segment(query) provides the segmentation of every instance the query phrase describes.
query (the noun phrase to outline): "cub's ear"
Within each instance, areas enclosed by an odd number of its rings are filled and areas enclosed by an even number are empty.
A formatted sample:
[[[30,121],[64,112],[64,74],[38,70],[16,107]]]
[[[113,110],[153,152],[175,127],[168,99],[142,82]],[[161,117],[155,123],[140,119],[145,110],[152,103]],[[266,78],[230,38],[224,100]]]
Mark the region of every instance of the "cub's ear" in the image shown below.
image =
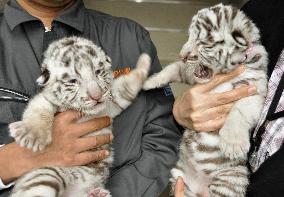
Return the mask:
[[[39,86],[45,86],[47,83],[50,77],[50,73],[48,69],[47,68],[43,68],[42,71],[41,75],[40,76],[36,81]]]

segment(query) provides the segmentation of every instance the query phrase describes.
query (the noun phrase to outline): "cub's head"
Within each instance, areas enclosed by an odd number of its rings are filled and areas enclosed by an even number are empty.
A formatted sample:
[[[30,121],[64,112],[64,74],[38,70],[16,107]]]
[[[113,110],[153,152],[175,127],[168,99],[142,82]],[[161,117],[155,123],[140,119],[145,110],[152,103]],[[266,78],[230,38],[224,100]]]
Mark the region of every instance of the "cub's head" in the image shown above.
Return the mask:
[[[67,38],[64,38],[51,44],[44,55],[44,60],[42,66],[42,74],[37,81],[43,87],[43,92],[51,102],[63,108],[79,110],[85,113],[96,111],[98,113],[105,108],[105,101],[109,99],[111,95],[110,91],[112,83],[111,64],[111,60],[105,53],[103,50],[87,39],[76,37],[71,37]]]
[[[194,75],[197,82],[202,83],[208,82],[215,74],[222,73],[226,73],[231,71],[241,64],[245,62],[247,54],[252,47],[252,44],[259,42],[259,32],[255,25],[240,11],[230,6],[224,6],[222,3],[213,7],[200,10],[193,18],[189,30],[189,36],[188,40],[181,49],[180,56],[188,66],[194,66]]]

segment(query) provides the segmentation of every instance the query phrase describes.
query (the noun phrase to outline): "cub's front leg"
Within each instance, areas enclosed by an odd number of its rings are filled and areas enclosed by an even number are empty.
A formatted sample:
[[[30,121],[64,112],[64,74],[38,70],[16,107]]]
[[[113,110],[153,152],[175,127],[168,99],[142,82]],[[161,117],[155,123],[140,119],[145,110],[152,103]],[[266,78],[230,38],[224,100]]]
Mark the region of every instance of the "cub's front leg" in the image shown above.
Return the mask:
[[[180,62],[175,62],[167,66],[161,71],[158,73],[154,74],[146,80],[143,86],[144,91],[145,90],[148,90],[162,87],[167,85],[172,82],[182,82],[182,75],[181,73],[183,72],[182,67],[182,63]]]
[[[9,130],[10,134],[20,146],[25,147],[31,149],[35,151],[43,150],[52,140],[52,128],[54,117],[56,111],[56,107],[49,102],[44,98],[42,94],[39,94],[33,98],[29,103],[25,111],[24,112],[22,121],[14,122],[9,125]]]
[[[223,154],[227,157],[232,159],[239,158],[245,158],[248,151],[249,151],[250,145],[249,138],[250,134],[249,133],[251,129],[255,126],[260,116],[264,101],[264,97],[260,95],[253,96],[247,97],[236,102],[228,116],[223,127],[221,129],[219,133],[220,135],[220,148]]]
[[[139,58],[137,63],[136,68],[126,75],[124,75],[114,80],[114,82],[112,90],[114,101],[120,106],[121,110],[126,109],[133,101],[141,90],[144,83],[147,78],[151,64],[151,58],[146,54],[142,54]]]

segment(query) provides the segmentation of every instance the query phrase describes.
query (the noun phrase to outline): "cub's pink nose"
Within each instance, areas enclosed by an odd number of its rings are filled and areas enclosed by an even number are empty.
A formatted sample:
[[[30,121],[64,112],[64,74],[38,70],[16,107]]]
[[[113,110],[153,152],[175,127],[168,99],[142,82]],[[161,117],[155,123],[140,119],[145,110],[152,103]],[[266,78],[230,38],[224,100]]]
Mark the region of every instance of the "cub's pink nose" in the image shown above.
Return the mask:
[[[102,97],[102,92],[100,91],[96,91],[91,93],[88,91],[87,93],[89,97],[90,98],[95,101],[99,101]]]
[[[92,95],[91,98],[92,100],[99,101],[102,97],[102,95],[100,94],[98,95]]]

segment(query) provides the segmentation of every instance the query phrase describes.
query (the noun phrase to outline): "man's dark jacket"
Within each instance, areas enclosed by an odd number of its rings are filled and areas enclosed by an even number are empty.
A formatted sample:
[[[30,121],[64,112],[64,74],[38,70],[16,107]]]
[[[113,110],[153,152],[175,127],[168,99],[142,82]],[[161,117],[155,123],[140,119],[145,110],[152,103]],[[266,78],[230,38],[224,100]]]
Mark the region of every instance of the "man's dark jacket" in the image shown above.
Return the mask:
[[[112,59],[114,71],[121,70],[126,67],[134,68],[139,55],[144,52],[148,53],[152,59],[152,68],[151,73],[156,72],[161,69],[155,48],[148,33],[143,27],[128,19],[115,17],[98,12],[85,9],[82,0],[77,0],[75,4],[54,20],[52,31],[47,33],[40,21],[22,10],[15,0],[10,0],[0,15],[0,87],[9,88],[32,96],[36,94],[39,90],[35,82],[40,73],[40,66],[45,43],[67,36],[76,35],[86,37],[103,48]],[[181,134],[172,116],[172,107],[174,99],[169,89],[159,89],[154,91],[142,92],[132,105],[122,114],[114,120],[114,142],[115,158],[114,167],[108,184],[113,196],[129,197],[150,196],[157,196],[166,187],[169,177],[169,171],[173,166],[177,158],[177,152],[178,142]],[[12,122],[20,120],[26,104],[15,102],[0,102],[0,144],[6,144],[12,141],[8,134],[7,125]],[[0,196],[7,196],[8,190],[0,192]]]

